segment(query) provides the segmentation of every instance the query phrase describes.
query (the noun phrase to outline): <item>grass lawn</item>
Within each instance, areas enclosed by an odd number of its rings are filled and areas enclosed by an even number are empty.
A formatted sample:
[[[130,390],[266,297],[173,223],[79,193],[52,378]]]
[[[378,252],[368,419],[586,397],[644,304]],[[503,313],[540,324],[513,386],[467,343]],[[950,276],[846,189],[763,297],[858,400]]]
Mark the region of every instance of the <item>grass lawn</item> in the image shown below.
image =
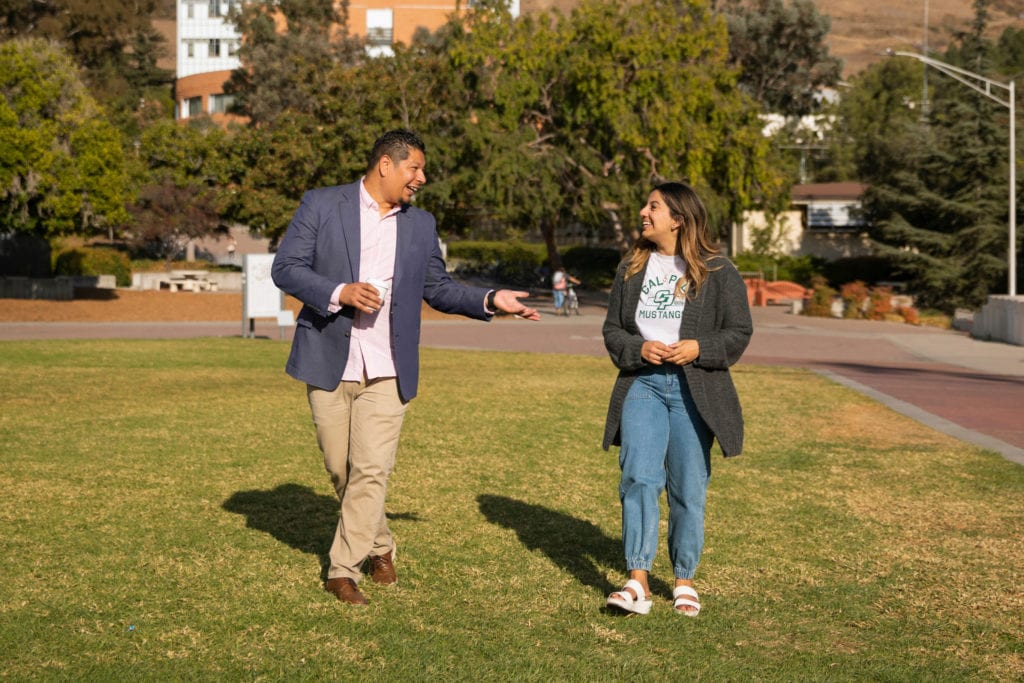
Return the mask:
[[[927,428],[810,372],[740,365],[735,371],[748,422],[746,454],[726,462],[715,450],[705,553],[696,578],[705,611],[695,620],[671,614],[671,576],[663,543],[651,580],[656,603],[649,617],[622,617],[603,609],[605,595],[623,583],[616,457],[598,446],[614,372],[608,361],[589,357],[424,350],[421,395],[410,406],[389,499],[389,521],[399,542],[397,587],[363,583],[371,604],[364,609],[342,605],[322,589],[322,571],[338,508],[316,447],[303,387],[282,373],[288,344],[270,340],[211,339],[176,341],[78,341],[0,343],[0,676],[12,679],[140,680],[514,680],[557,681],[806,680],[1021,680],[1024,676],[1024,599],[1020,585],[1024,556],[1024,468]]]

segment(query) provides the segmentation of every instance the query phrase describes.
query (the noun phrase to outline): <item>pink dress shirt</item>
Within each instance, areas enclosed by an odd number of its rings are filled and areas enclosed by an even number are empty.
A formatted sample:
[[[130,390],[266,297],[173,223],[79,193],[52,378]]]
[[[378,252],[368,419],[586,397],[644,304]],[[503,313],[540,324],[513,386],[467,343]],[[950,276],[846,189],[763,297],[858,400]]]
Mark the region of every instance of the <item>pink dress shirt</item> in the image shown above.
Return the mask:
[[[397,237],[397,214],[401,207],[395,208],[382,217],[376,201],[369,195],[361,180],[359,189],[360,203],[360,251],[359,282],[366,282],[372,279],[379,279],[388,283],[388,291],[379,310],[372,314],[356,310],[351,336],[351,343],[342,381],[356,381],[397,376],[391,349],[390,314],[391,285],[394,277]],[[342,285],[336,289],[332,298],[332,304],[338,305]]]

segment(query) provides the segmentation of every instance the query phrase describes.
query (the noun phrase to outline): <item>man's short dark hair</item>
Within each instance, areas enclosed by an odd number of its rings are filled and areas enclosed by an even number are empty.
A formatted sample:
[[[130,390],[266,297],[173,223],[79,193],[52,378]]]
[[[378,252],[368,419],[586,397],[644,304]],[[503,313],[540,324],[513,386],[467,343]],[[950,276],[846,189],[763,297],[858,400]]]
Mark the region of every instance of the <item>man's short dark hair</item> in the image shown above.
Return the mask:
[[[367,170],[372,170],[384,155],[388,155],[394,162],[399,163],[408,157],[411,149],[416,149],[425,154],[426,150],[424,142],[414,132],[404,129],[395,129],[385,133],[376,140],[369,156]]]

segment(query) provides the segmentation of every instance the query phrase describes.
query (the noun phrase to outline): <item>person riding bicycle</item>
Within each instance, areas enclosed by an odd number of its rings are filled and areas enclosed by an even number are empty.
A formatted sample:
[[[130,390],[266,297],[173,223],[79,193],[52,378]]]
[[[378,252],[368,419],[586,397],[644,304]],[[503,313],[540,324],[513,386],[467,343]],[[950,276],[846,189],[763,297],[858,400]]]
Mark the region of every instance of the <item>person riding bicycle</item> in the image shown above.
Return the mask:
[[[553,297],[556,313],[561,311],[564,305],[566,292],[570,285],[569,283],[579,285],[581,281],[567,273],[563,268],[559,267],[553,272],[552,277]]]

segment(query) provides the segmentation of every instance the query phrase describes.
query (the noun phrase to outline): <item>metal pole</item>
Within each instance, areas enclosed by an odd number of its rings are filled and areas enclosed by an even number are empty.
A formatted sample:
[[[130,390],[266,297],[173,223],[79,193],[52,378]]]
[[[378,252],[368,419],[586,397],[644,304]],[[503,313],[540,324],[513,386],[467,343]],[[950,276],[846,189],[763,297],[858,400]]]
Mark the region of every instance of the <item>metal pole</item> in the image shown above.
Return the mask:
[[[926,64],[923,73],[922,102],[922,117],[926,122],[929,114],[928,79],[928,70]],[[924,15],[924,31],[923,54],[928,57],[929,49],[928,42],[929,20],[929,1],[925,0]]]
[[[1010,161],[1009,172],[1009,277],[1008,292],[1010,296],[1016,296],[1017,292],[1016,279],[1016,156],[1015,129],[1015,84],[1012,79],[1009,84],[1008,95],[1010,121],[1009,146]]]

